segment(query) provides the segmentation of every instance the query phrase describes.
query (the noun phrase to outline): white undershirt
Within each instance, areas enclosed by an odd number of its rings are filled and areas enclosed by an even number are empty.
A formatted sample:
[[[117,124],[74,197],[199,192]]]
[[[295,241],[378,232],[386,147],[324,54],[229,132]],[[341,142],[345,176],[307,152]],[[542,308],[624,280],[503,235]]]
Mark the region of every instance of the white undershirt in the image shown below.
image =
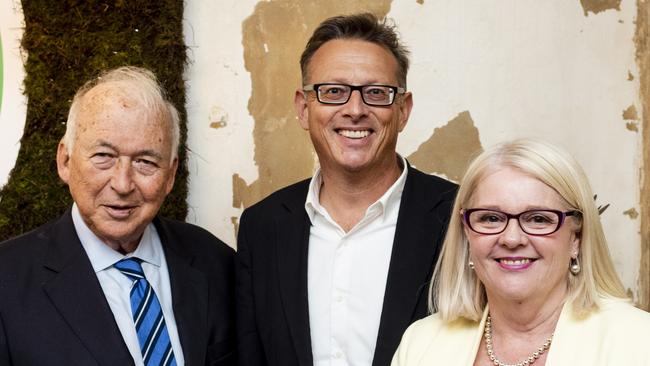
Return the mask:
[[[172,306],[171,289],[167,265],[160,240],[154,225],[150,223],[146,228],[139,244],[135,251],[125,256],[114,250],[104,243],[90,230],[81,217],[76,202],[72,208],[72,216],[75,229],[84,249],[88,256],[128,349],[134,360],[136,366],[143,366],[143,360],[135,326],[133,321],[130,302],[130,292],[133,282],[112,265],[127,257],[136,257],[143,260],[142,267],[146,278],[152,287],[160,302],[177,365],[181,366],[185,364]]]
[[[308,257],[308,297],[312,352],[315,366],[368,366],[372,364],[379,327],[388,272],[401,198],[406,178],[406,161],[401,157],[403,173],[378,201],[369,206],[360,222],[347,233],[332,219],[325,208],[319,204],[319,195],[322,179],[319,169],[311,181],[305,207],[312,224],[310,231]]]

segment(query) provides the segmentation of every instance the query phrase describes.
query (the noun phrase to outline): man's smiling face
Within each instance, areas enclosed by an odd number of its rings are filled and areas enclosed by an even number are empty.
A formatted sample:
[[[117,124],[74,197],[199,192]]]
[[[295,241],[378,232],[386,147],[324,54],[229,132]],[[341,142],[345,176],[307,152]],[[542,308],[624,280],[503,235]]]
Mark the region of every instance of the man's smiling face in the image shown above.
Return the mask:
[[[144,230],[157,213],[166,196],[173,186],[177,160],[171,160],[171,128],[163,113],[156,111],[149,111],[134,98],[116,88],[110,89],[109,85],[102,85],[88,92],[84,97],[78,116],[74,145],[69,149],[62,140],[57,153],[57,164],[60,177],[66,182],[85,222],[97,236],[114,249],[137,245]]]
[[[398,134],[405,126],[412,106],[411,93],[397,95],[393,104],[389,106],[370,106],[364,103],[359,91],[353,91],[348,102],[342,105],[321,104],[316,98],[315,92],[296,91],[295,104],[301,125],[304,129],[308,130],[323,169],[352,172],[383,169],[389,161],[394,163],[396,156],[395,152]],[[397,61],[390,51],[374,43],[353,39],[338,39],[326,42],[314,54],[308,65],[308,75],[309,83],[339,83],[353,85],[383,85],[400,86],[397,81],[398,65]]]

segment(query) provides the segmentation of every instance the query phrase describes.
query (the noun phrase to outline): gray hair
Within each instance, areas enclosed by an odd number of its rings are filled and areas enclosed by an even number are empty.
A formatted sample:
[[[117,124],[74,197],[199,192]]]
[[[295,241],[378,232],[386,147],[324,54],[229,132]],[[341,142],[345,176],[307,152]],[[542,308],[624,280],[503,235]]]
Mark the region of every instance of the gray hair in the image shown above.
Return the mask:
[[[76,92],[70,109],[66,126],[66,130],[63,141],[69,154],[72,152],[78,124],[78,116],[83,103],[84,96],[90,91],[96,87],[104,85],[113,88],[138,102],[149,113],[157,115],[166,120],[169,126],[172,138],[171,161],[177,158],[180,138],[179,115],[177,110],[167,98],[163,89],[155,75],[150,71],[144,68],[131,66],[125,66],[105,71],[95,78],[87,82]]]

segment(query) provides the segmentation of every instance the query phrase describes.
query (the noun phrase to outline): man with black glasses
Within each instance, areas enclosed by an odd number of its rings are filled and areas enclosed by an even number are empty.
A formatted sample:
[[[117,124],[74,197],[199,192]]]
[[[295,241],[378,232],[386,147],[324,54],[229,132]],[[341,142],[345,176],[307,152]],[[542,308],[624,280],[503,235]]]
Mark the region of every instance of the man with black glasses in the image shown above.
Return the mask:
[[[309,133],[320,162],[320,168],[313,178],[282,189],[245,211],[242,216],[238,240],[238,332],[240,365],[250,366],[335,365],[388,365],[404,331],[409,324],[426,315],[428,282],[438,255],[456,186],[452,183],[414,170],[396,151],[397,136],[405,127],[412,108],[412,94],[406,90],[408,52],[399,42],[394,28],[370,14],[333,17],[321,23],[310,39],[301,57],[303,86],[296,91],[294,100],[300,125]]]

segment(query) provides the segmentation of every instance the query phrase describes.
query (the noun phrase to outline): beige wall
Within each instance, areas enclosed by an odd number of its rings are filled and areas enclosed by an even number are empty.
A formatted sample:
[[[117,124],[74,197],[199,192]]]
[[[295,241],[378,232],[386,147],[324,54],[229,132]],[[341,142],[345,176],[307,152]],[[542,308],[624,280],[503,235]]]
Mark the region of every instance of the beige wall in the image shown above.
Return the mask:
[[[2,44],[2,66],[3,70],[2,87],[2,100],[0,100],[0,152],[2,157],[0,161],[0,188],[7,182],[9,173],[15,163],[20,145],[26,113],[26,100],[22,92],[22,82],[24,78],[24,72],[20,48],[20,40],[22,36],[22,30],[23,22],[20,1],[16,0],[0,0],[0,40]]]
[[[640,172],[642,185],[640,195],[640,205],[641,235],[642,239],[641,244],[640,271],[638,285],[637,299],[642,308],[650,311],[650,119],[649,115],[650,107],[650,53],[648,49],[650,26],[650,3],[645,1],[637,0],[637,16],[635,22],[637,28],[635,36],[636,52],[636,57],[640,70],[640,97],[642,108],[642,131],[641,167]]]
[[[371,11],[394,19],[413,54],[408,87],[414,94],[415,107],[409,124],[400,137],[398,151],[422,170],[458,181],[469,158],[480,149],[506,139],[529,136],[545,138],[570,150],[585,167],[600,203],[611,205],[602,218],[616,265],[631,293],[650,300],[650,225],[648,216],[650,197],[650,179],[640,180],[649,171],[642,161],[650,161],[650,140],[645,110],[648,86],[647,64],[647,3],[640,0],[453,0],[363,0],[355,1],[277,0],[221,0],[217,2],[186,1],[185,34],[191,61],[187,71],[190,163],[189,221],[202,225],[234,246],[236,227],[241,210],[275,189],[310,175],[317,163],[305,132],[298,127],[291,104],[294,89],[300,86],[298,57],[310,32],[325,17],[341,13]],[[20,55],[17,48],[22,20],[15,0],[0,0],[0,24],[5,60],[5,90],[0,118],[0,151],[3,157],[0,167],[0,185],[14,162],[24,119],[24,100],[20,96]],[[8,60],[13,60],[13,71],[7,72]],[[7,74],[16,80],[8,87]]]
[[[602,217],[618,270],[631,293],[637,292],[641,251],[640,218],[640,172],[642,157],[642,107],[639,96],[639,70],[635,61],[635,22],[637,6],[634,1],[503,0],[495,1],[464,0],[448,1],[307,1],[302,0],[230,1],[211,6],[197,2],[187,3],[187,41],[193,61],[188,71],[191,157],[190,220],[207,227],[232,245],[240,210],[278,188],[310,175],[317,163],[305,132],[298,127],[291,103],[294,90],[300,85],[298,58],[308,36],[318,22],[330,15],[360,11],[371,11],[394,19],[413,54],[408,83],[415,100],[413,115],[398,144],[398,150],[419,168],[457,181],[472,154],[484,147],[506,139],[528,136],[545,138],[571,151],[585,167],[600,204],[611,204]]]

